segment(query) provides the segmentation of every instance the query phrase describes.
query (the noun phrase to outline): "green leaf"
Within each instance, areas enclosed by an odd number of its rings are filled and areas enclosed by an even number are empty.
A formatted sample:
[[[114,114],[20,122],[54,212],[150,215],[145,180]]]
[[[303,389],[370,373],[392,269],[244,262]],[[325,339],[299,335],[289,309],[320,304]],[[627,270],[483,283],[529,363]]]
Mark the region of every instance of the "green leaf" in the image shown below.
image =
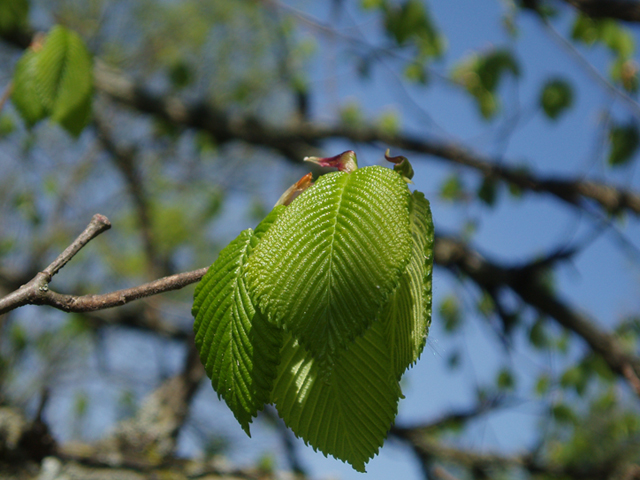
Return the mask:
[[[43,45],[36,50],[30,50],[25,53],[16,66],[13,81],[15,87],[12,96],[12,101],[29,127],[48,116],[74,136],[78,136],[90,118],[93,87],[93,78],[92,59],[81,38],[75,33],[61,26],[54,26],[47,36]]]
[[[502,368],[499,372],[496,381],[498,388],[502,390],[513,390],[515,386],[515,380],[511,371],[507,368]]]
[[[390,111],[383,112],[378,118],[376,123],[379,129],[382,133],[386,135],[391,136],[397,135],[400,130],[401,122],[397,112],[392,110],[388,110]]]
[[[635,50],[635,43],[633,35],[631,31],[623,26],[616,20],[608,18],[595,19],[581,14],[576,17],[571,34],[573,39],[584,43],[590,45],[600,42],[606,46],[617,58],[623,60],[631,58],[634,54]]]
[[[444,42],[432,21],[424,3],[419,0],[406,0],[401,5],[395,6],[390,6],[385,3],[382,6],[385,12],[385,27],[388,35],[394,39],[399,45],[403,45],[411,41],[415,42],[421,57],[437,57],[441,56],[444,50]]]
[[[286,328],[319,360],[333,362],[339,350],[344,350],[353,339],[362,334],[378,315],[396,286],[409,260],[411,249],[411,232],[409,222],[409,191],[402,177],[390,169],[375,166],[359,169],[351,173],[336,172],[325,175],[292,202],[266,233],[247,262],[247,282],[254,300],[273,322]]]
[[[459,175],[453,174],[443,181],[440,191],[440,195],[443,200],[454,201],[458,201],[464,199],[465,195],[465,189]]]
[[[246,433],[250,435],[249,424],[263,406],[270,401],[270,394],[279,361],[279,351],[283,340],[282,331],[268,322],[265,316],[255,309],[249,297],[244,279],[243,268],[251,251],[252,245],[257,243],[261,234],[268,229],[268,225],[257,226],[256,233],[249,229],[244,231],[223,250],[195,290],[193,308],[195,340],[202,362],[216,392],[223,398]],[[279,209],[266,217],[269,223],[283,210]]]
[[[572,28],[571,36],[573,40],[580,41],[588,45],[591,45],[599,39],[600,35],[597,20],[585,15],[579,14],[576,18]]]
[[[0,115],[0,139],[14,132],[16,128],[16,125],[13,116],[5,113]]]
[[[474,54],[464,60],[452,71],[451,76],[454,81],[462,85],[475,99],[482,116],[486,119],[493,117],[498,110],[499,103],[496,94],[501,80],[507,73],[517,77],[520,73],[519,65],[511,52],[504,49],[494,49],[480,55]]]
[[[616,83],[621,84],[625,90],[632,93],[637,93],[639,85],[638,70],[636,63],[633,59],[617,59],[611,63],[610,70],[610,78]]]
[[[36,55],[34,70],[36,85],[42,103],[50,113],[52,119],[65,127],[71,126],[70,133],[77,135],[87,121],[93,87],[92,59],[81,38],[74,32],[58,25],[52,28],[42,48]]]
[[[626,164],[632,159],[636,152],[640,143],[640,135],[637,124],[633,122],[625,125],[616,125],[610,130],[609,137],[611,147],[608,159],[609,166],[620,166]]]
[[[544,317],[539,317],[533,324],[529,332],[529,340],[534,347],[540,349],[549,348],[550,342],[545,330],[545,321]]]
[[[567,405],[563,403],[560,403],[552,406],[551,411],[552,415],[557,422],[563,424],[571,424],[575,425],[578,421],[576,414],[572,408]]]
[[[579,365],[574,365],[576,366],[569,367],[562,375],[560,379],[560,385],[566,388],[573,387],[578,395],[583,395],[589,381],[589,374],[583,366]]]
[[[404,75],[409,81],[423,85],[426,85],[428,80],[427,70],[423,64],[418,62],[412,62],[406,66],[404,71]]]
[[[53,121],[57,120],[63,128],[65,128],[69,133],[75,137],[79,136],[86,125],[88,124],[91,117],[92,105],[92,95],[86,95],[81,103],[78,104],[59,118],[52,117]]]
[[[461,323],[462,317],[458,301],[455,296],[449,295],[442,300],[439,310],[440,315],[444,321],[444,329],[448,332],[453,332],[458,329]]]
[[[497,88],[502,77],[506,73],[510,73],[514,76],[519,76],[519,66],[512,53],[506,50],[500,49],[495,49],[480,57],[476,65],[476,72],[480,79],[481,84],[487,91],[494,92]]]
[[[380,8],[383,4],[385,0],[361,0],[360,3],[362,9],[366,10],[370,10]]]
[[[551,384],[551,380],[547,374],[543,373],[538,378],[535,384],[534,389],[537,396],[542,396],[548,393],[550,389]]]
[[[32,127],[36,123],[47,116],[47,112],[38,95],[37,90],[35,76],[36,61],[37,57],[35,52],[28,50],[20,59],[16,65],[13,77],[13,89],[11,98],[13,103],[28,127]]]
[[[432,278],[434,230],[429,203],[421,192],[415,192],[412,197],[412,206],[410,218],[413,242],[411,257],[407,268],[381,316],[385,327],[385,335],[389,344],[390,354],[394,364],[394,371],[398,380],[407,368],[418,360],[425,345],[431,321],[432,297]]]
[[[294,433],[316,449],[350,463],[356,471],[364,472],[366,462],[378,452],[397,413],[397,403],[402,394],[394,374],[382,323],[376,320],[364,335],[358,338],[336,362],[328,378],[324,376],[318,361],[290,336],[282,350],[282,361],[273,392],[273,400],[281,417]]]
[[[494,206],[497,196],[497,182],[492,178],[485,176],[480,187],[477,194],[479,199],[489,206]]]
[[[356,101],[350,101],[340,108],[340,121],[346,126],[351,128],[355,128],[360,124],[364,123],[364,115],[360,106]]]
[[[632,57],[635,51],[635,43],[633,35],[630,31],[617,22],[612,19],[607,19],[601,22],[601,38],[603,43],[619,58],[627,59]]]
[[[547,116],[552,119],[556,119],[563,111],[571,106],[573,101],[573,92],[571,86],[565,81],[557,78],[546,83],[542,90],[540,97],[540,103]]]
[[[4,35],[13,32],[23,29],[27,26],[28,22],[29,4],[27,0],[2,0],[0,3],[0,34]]]

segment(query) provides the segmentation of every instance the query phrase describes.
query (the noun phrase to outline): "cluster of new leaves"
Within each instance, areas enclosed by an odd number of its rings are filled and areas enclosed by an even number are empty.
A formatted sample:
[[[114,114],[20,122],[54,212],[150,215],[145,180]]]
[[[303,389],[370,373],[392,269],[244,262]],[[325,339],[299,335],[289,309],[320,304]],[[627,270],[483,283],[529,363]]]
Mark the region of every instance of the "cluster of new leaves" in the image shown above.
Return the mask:
[[[17,63],[13,79],[12,101],[29,127],[48,116],[74,136],[78,136],[89,121],[93,88],[93,70],[92,57],[86,48],[83,41],[76,33],[61,26],[54,26],[43,41],[37,39]]]
[[[266,403],[273,403],[287,426],[315,448],[351,464],[357,471],[364,471],[365,463],[378,452],[394,419],[401,394],[399,381],[404,371],[418,359],[425,343],[431,316],[431,284],[433,229],[429,205],[421,192],[410,193],[402,171],[375,166],[326,174],[288,205],[277,206],[254,230],[245,230],[224,249],[196,289],[193,310],[196,342],[202,361],[218,395],[224,399],[245,431],[249,434],[249,424]]]

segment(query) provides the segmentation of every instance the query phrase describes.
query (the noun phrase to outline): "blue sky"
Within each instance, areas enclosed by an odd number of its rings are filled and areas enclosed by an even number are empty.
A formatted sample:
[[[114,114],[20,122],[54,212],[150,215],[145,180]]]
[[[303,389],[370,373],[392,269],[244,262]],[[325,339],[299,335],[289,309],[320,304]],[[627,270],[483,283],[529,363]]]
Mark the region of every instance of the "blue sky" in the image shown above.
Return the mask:
[[[502,116],[491,123],[483,122],[468,95],[435,76],[427,88],[408,85],[400,87],[401,70],[391,60],[375,67],[369,80],[358,80],[354,59],[346,54],[344,41],[320,36],[315,29],[300,23],[299,37],[314,39],[316,52],[304,71],[313,91],[312,105],[313,117],[332,123],[345,102],[357,102],[367,118],[377,118],[382,112],[397,111],[404,131],[430,139],[462,141],[469,149],[527,166],[540,175],[580,175],[640,190],[640,178],[633,165],[613,171],[604,164],[595,134],[604,107],[612,103],[608,93],[582,70],[534,17],[522,13],[518,18],[519,33],[515,40],[506,33],[500,22],[508,1],[457,0],[428,3],[435,22],[449,42],[444,58],[434,63],[432,68],[444,76],[466,54],[500,45],[514,50],[520,62],[522,74],[518,81],[507,79],[500,89],[509,119],[517,100],[524,113],[508,143],[499,140],[499,132],[511,121]],[[513,365],[519,379],[516,406],[475,421],[461,444],[482,451],[514,452],[530,448],[546,401],[533,396],[531,386],[540,372],[558,372],[567,361],[580,355],[583,346],[577,340],[567,359],[531,350],[524,331],[516,335],[511,349],[507,352],[483,319],[468,314],[461,333],[453,338],[443,330],[439,316],[435,314],[428,344],[419,363],[403,379],[405,399],[400,402],[398,424],[429,421],[451,410],[474,405],[476,387],[494,383],[496,373],[503,365]],[[440,160],[408,155],[415,168],[414,186],[430,198],[437,232],[459,233],[469,221],[477,225],[471,244],[490,259],[511,264],[531,260],[534,256],[592,235],[594,219],[549,196],[528,194],[514,201],[503,187],[496,207],[452,204],[438,198],[439,187],[453,170]],[[582,309],[605,328],[611,328],[625,316],[640,311],[638,256],[620,250],[617,236],[609,231],[597,237],[583,252],[557,270],[556,280],[563,299]],[[271,428],[258,421],[249,440],[209,385],[203,385],[197,396],[193,416],[181,439],[182,452],[191,452],[197,439],[192,430],[197,426],[226,433],[232,440],[231,461],[247,465],[261,455],[276,451],[279,466],[287,468],[280,445]],[[159,357],[165,372],[178,370],[183,351],[169,342],[159,346],[139,335],[114,331],[103,339],[111,358],[111,375],[131,368],[131,350],[140,354],[132,374],[149,380],[135,386],[143,392],[153,386],[148,372],[156,370]],[[418,480],[423,475],[409,450],[390,441],[368,465],[368,478]],[[542,82],[557,74],[571,80],[575,95],[575,106],[557,121],[548,120],[536,106]],[[349,12],[334,26],[345,34],[379,45],[383,41],[377,15],[362,16],[355,1],[344,2]],[[247,214],[250,204],[243,192],[231,193],[215,231],[230,240],[243,229],[256,224]],[[304,462],[314,478],[339,477],[345,479],[363,478],[349,466],[316,452],[297,441]],[[97,381],[88,388],[101,414],[89,417],[90,429],[98,436],[115,421],[116,392]],[[290,180],[299,178],[307,168],[272,159],[264,193],[264,205],[272,205]],[[447,271],[434,270],[434,311],[445,296],[452,294],[469,304],[477,295],[472,288],[461,287]],[[356,148],[361,166],[382,162],[383,149],[332,142],[326,145],[328,155]],[[330,2],[306,1],[285,2],[324,24],[331,23]],[[616,228],[640,250],[640,225],[631,217]],[[604,49],[580,49],[598,69],[606,73],[609,58]],[[459,349],[464,357],[461,368],[453,372],[445,366],[447,358]],[[567,12],[553,24],[563,36],[568,33],[573,15]],[[52,399],[52,411],[65,411],[72,402],[69,397],[61,396]],[[615,101],[611,109],[616,118],[623,121],[630,115],[624,106]],[[461,170],[463,179],[473,191],[480,181],[475,173]],[[69,437],[68,425],[56,425],[55,430]],[[635,42],[640,44],[640,30],[634,29]],[[190,322],[187,305],[183,312]]]

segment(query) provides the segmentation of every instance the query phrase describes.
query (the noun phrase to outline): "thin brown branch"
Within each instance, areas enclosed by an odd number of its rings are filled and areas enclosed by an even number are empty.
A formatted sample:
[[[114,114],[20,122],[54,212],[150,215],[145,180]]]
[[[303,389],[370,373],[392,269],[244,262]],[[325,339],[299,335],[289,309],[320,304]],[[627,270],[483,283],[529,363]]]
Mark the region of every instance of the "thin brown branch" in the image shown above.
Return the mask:
[[[27,304],[38,305],[48,305],[66,312],[89,312],[124,305],[135,300],[182,288],[188,285],[199,281],[206,272],[208,268],[203,268],[166,277],[134,287],[99,295],[89,295],[77,296],[58,293],[49,289],[49,283],[51,279],[84,245],[111,226],[109,221],[104,215],[96,214],[88,226],[68,248],[53,262],[43,271],[38,273],[35,278],[15,291],[0,299],[0,315]]]
[[[640,3],[635,1],[625,0],[563,0],[567,3],[571,5],[586,15],[595,18],[611,18],[628,22],[640,22]]]
[[[111,224],[106,216],[99,214],[95,214],[89,224],[81,234],[42,272],[46,275],[47,282],[50,282],[52,277],[72,259],[87,243],[105,231],[111,228]]]
[[[62,268],[90,241],[112,226],[106,216],[97,213],[86,228],[47,268],[40,272],[29,282],[0,300],[0,315],[21,306],[28,304],[37,304],[39,298],[44,297],[51,293],[48,289],[48,285],[54,275]]]
[[[33,298],[32,305],[47,305],[66,312],[90,312],[124,305],[139,299],[149,297],[173,290],[177,290],[199,281],[209,268],[205,267],[197,270],[172,275],[134,287],[103,294],[77,296],[58,293],[48,289]],[[0,313],[5,313],[1,308]]]

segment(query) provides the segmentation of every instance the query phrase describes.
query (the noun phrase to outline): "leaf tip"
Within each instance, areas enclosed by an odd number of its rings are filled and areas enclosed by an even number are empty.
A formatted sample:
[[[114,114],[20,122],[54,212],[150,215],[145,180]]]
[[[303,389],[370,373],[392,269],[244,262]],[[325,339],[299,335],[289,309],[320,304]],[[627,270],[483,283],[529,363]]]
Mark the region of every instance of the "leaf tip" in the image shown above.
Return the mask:
[[[390,157],[390,149],[387,149],[384,155],[386,160],[394,164],[393,170],[400,174],[407,183],[414,184],[411,180],[414,175],[414,171],[411,164],[406,157],[402,156],[398,156]]]

